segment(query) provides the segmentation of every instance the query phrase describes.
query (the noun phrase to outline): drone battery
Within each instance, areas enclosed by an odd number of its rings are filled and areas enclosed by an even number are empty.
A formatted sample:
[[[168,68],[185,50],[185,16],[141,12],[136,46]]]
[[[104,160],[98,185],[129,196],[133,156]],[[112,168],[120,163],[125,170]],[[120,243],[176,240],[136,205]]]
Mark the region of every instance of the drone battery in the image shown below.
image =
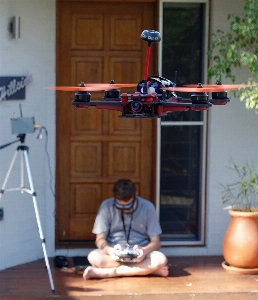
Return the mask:
[[[12,134],[22,134],[33,133],[35,130],[35,124],[34,117],[29,118],[29,117],[25,118],[15,118],[11,119],[11,124]]]
[[[155,90],[148,91],[148,93],[151,93],[155,91],[158,95],[160,91],[160,89],[159,91],[160,87],[159,84],[155,83],[151,83],[153,84],[150,84],[149,88],[151,87]],[[139,82],[138,88],[138,92],[141,92],[142,94],[143,90],[144,84],[142,81],[140,84]]]

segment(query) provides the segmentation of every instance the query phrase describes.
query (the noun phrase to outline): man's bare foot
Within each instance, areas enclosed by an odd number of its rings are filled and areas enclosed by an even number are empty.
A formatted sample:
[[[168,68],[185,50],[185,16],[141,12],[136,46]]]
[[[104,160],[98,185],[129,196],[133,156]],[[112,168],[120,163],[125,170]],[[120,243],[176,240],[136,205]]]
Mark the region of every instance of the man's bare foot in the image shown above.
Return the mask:
[[[118,276],[115,271],[117,269],[115,268],[98,268],[90,266],[88,266],[85,270],[83,274],[84,281],[92,278],[103,278],[114,277]]]
[[[93,267],[89,266],[84,270],[83,275],[83,279],[85,280],[89,280],[87,279],[93,278],[91,277],[95,275],[94,274]]]
[[[109,269],[106,269],[98,268],[91,266],[89,266],[84,270],[83,275],[84,280],[86,280],[94,278],[103,278],[108,277],[108,275],[106,271]]]
[[[169,268],[166,264],[166,266],[164,266],[157,270],[153,273],[151,274],[154,275],[163,277],[167,277],[169,274]]]

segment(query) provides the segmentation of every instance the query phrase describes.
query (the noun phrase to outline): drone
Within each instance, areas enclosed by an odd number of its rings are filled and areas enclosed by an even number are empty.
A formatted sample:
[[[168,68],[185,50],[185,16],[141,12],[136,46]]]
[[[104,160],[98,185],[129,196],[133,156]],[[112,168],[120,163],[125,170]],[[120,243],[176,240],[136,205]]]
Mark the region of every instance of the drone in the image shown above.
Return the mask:
[[[213,105],[226,105],[230,100],[227,95],[227,90],[239,90],[237,89],[249,87],[243,84],[233,84],[225,85],[218,81],[216,85],[208,84],[191,84],[181,87],[177,87],[175,82],[160,76],[148,76],[149,63],[152,43],[157,43],[161,41],[161,36],[159,32],[154,30],[145,30],[141,33],[140,38],[148,43],[144,75],[144,79],[137,84],[117,84],[112,79],[109,84],[101,83],[93,83],[89,84],[82,82],[77,86],[64,86],[48,87],[58,91],[66,91],[75,92],[72,104],[75,108],[87,108],[94,106],[98,109],[121,111],[120,117],[125,118],[159,118],[173,112],[194,110],[195,111],[202,111],[207,110]],[[90,92],[100,91],[104,90],[104,96],[101,101],[91,101],[91,96]],[[122,88],[136,88],[135,93],[119,93]],[[192,93],[189,98],[184,98],[177,96],[176,92],[181,92]],[[212,93],[210,99],[207,93]]]

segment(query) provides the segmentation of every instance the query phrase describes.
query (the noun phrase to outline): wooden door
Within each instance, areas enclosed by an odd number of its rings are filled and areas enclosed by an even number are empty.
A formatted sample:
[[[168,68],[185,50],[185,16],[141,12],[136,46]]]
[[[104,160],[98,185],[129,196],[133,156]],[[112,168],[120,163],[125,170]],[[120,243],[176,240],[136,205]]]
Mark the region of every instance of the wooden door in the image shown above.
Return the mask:
[[[129,119],[119,118],[120,112],[99,110],[94,107],[87,109],[77,109],[72,106],[73,94],[65,92],[57,92],[56,99],[56,195],[56,237],[57,243],[76,241],[87,241],[96,238],[91,232],[97,211],[102,200],[112,196],[112,187],[115,181],[121,178],[129,178],[135,182],[140,195],[154,202],[155,192],[154,184],[155,180],[155,150],[156,146],[155,133],[155,119]],[[105,1],[61,1],[57,2],[57,85],[76,85],[83,81],[89,83],[108,83],[114,79],[116,83],[138,83],[143,77],[147,44],[139,38],[141,33],[144,29],[154,29],[154,2],[136,2],[128,3],[123,1],[114,3]],[[155,63],[155,45],[152,51],[152,60],[150,64],[150,75],[153,71]],[[92,92],[92,100],[101,100],[104,92]],[[134,92],[134,90],[123,90],[127,92]]]

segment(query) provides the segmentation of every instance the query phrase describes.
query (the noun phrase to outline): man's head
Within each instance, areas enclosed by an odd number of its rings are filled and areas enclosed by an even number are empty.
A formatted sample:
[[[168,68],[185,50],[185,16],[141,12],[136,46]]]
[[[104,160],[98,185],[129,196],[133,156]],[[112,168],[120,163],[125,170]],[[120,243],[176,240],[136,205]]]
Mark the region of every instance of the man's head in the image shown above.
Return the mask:
[[[135,184],[131,181],[127,179],[122,179],[117,181],[114,185],[113,190],[113,194],[115,199],[115,203],[117,208],[125,211],[130,210],[133,208],[134,202],[136,195],[136,188]]]
[[[119,200],[128,201],[133,197],[135,197],[136,193],[136,187],[134,183],[130,180],[126,179],[119,179],[114,185],[113,190],[113,194],[115,198]]]

